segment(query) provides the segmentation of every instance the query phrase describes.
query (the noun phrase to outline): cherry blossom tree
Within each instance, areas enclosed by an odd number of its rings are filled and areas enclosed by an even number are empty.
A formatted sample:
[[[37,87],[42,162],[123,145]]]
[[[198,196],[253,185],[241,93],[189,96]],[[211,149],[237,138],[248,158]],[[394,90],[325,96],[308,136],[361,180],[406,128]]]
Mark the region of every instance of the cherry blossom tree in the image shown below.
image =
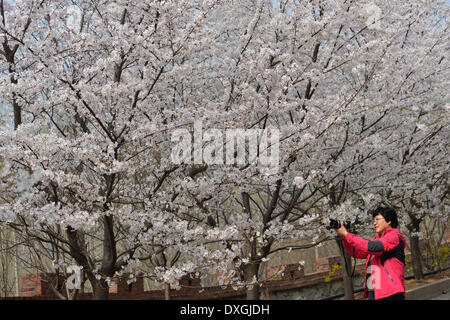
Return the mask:
[[[226,186],[224,198],[229,199],[229,185],[236,186],[233,199],[241,211],[237,218],[212,210],[220,223],[238,224],[241,236],[240,241],[228,245],[234,253],[243,284],[259,284],[259,264],[269,257],[275,242],[291,237],[296,238],[314,237],[319,242],[317,222],[325,223],[323,219],[317,219],[316,212],[326,219],[334,212],[355,222],[358,218],[368,223],[367,213],[370,194],[386,188],[396,175],[387,157],[406,142],[395,139],[419,115],[414,108],[428,98],[436,109],[445,108],[446,98],[443,88],[447,65],[441,54],[446,50],[445,41],[446,25],[441,21],[448,9],[433,2],[419,8],[413,3],[381,2],[376,5],[382,13],[374,23],[366,14],[368,2],[313,2],[307,3],[279,2],[275,9],[268,2],[246,1],[221,13],[212,29],[217,31],[220,52],[214,54],[214,67],[226,66],[217,84],[219,93],[225,92],[224,109],[228,112],[220,118],[220,123],[211,123],[209,127],[276,128],[281,131],[279,173],[269,176],[258,173],[257,168],[247,165],[226,169],[226,180],[222,174],[214,186]],[[203,195],[196,184],[193,189],[200,195],[203,210],[205,199],[219,195],[217,187]],[[249,298],[258,298],[258,292],[255,285],[248,293]],[[363,199],[363,208],[356,205],[352,198]],[[403,119],[408,108],[413,108],[407,119]],[[418,182],[405,175],[412,185]],[[431,85],[433,90],[423,89]]]
[[[46,241],[46,237],[56,238],[61,249],[83,267],[93,288],[94,299],[103,299],[108,297],[107,282],[131,260],[141,244],[137,239],[149,229],[157,234],[156,223],[170,201],[169,195],[164,191],[170,185],[168,177],[180,167],[172,164],[163,153],[170,148],[170,136],[166,133],[183,119],[175,112],[172,98],[182,78],[189,77],[189,65],[183,73],[179,70],[197,43],[209,35],[202,22],[221,2],[209,1],[198,3],[187,1],[178,2],[86,1],[46,1],[40,2],[14,1],[14,5],[1,1],[2,15],[1,36],[3,40],[2,81],[3,98],[14,108],[15,132],[2,127],[1,152],[5,165],[2,177],[2,219],[18,230],[26,230],[41,241]],[[94,241],[99,231],[102,247],[100,255],[88,250],[88,242]],[[180,228],[172,228],[172,234],[166,234],[170,243],[175,235],[180,237]],[[173,219],[160,227],[178,225],[174,214]]]
[[[262,265],[276,251],[307,248],[331,239],[332,233],[322,230],[330,215],[356,222],[367,222],[367,210],[378,199],[389,199],[398,191],[400,203],[411,200],[439,204],[446,192],[445,127],[448,97],[445,89],[447,72],[446,19],[449,9],[444,3],[416,1],[269,1],[259,0],[227,1],[137,1],[64,0],[35,2],[26,1],[2,2],[0,33],[3,43],[0,70],[3,98],[13,110],[15,131],[3,125],[0,132],[0,151],[4,165],[1,184],[0,218],[18,231],[26,230],[41,242],[50,238],[86,272],[96,299],[108,298],[108,282],[126,267],[137,268],[140,261],[154,258],[157,266],[145,275],[169,284],[186,273],[220,271],[219,283],[246,287],[248,299],[258,299]],[[157,259],[166,251],[181,253],[171,264]],[[309,239],[311,244],[292,246],[284,242],[295,239]],[[425,174],[432,187],[419,187]],[[88,249],[91,243],[101,245],[99,250]],[[238,140],[249,142],[239,151]]]

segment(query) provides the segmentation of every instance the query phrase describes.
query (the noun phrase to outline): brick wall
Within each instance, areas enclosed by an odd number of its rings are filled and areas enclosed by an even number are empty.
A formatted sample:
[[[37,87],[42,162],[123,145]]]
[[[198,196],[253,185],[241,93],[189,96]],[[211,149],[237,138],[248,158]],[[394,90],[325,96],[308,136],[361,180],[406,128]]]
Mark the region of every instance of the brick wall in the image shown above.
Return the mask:
[[[50,298],[54,296],[54,292],[51,288],[51,283],[56,287],[60,286],[64,291],[64,279],[61,274],[57,280],[57,274],[32,273],[34,274],[27,274],[21,275],[20,284],[21,292],[20,297],[29,297],[40,296],[44,298]]]
[[[318,269],[316,272],[305,274],[303,268],[299,268],[299,264],[291,264],[267,267],[268,280],[262,284],[261,290],[264,294],[263,298],[270,298],[270,295],[282,291],[297,290],[302,288],[318,286],[330,281],[336,281],[342,278],[342,273],[340,270],[330,275],[329,271],[334,263],[341,261],[338,255],[329,257],[317,259],[317,265]],[[245,292],[244,288],[237,289],[230,287],[225,287],[219,286],[202,288],[200,279],[196,278],[192,275],[188,275],[179,280],[182,287],[180,290],[171,290],[171,299],[176,300],[205,300],[228,299],[245,299]],[[143,279],[138,277],[135,282],[127,284],[127,277],[113,280],[114,284],[110,289],[109,299],[114,300],[164,300],[164,289],[145,291]],[[37,300],[58,299],[50,288],[48,279],[56,279],[55,274],[49,274],[37,273],[22,275],[21,297],[6,298],[12,300]],[[92,293],[77,293],[76,300],[88,300],[92,299]],[[360,272],[365,269],[363,263],[356,266],[356,272]]]
[[[304,288],[319,288],[330,282],[336,282],[342,278],[342,272],[339,268],[336,272],[330,273],[334,264],[341,262],[340,256],[330,256],[316,259],[316,271],[305,274],[304,269],[299,268],[299,264],[291,264],[266,267],[267,280],[262,284],[261,291],[267,299],[281,292],[288,292],[292,290],[300,291]],[[181,290],[171,290],[171,299],[178,300],[188,299],[193,300],[238,299],[245,299],[245,290],[241,288],[236,290],[231,287],[214,286],[201,288],[201,280],[189,274],[180,279]],[[57,285],[56,274],[33,273],[21,275],[21,293],[19,297],[0,298],[8,300],[34,300],[57,299],[50,286],[50,280]],[[114,284],[110,289],[110,300],[164,300],[164,286],[159,290],[145,291],[143,279],[138,277],[135,282],[128,284],[126,278],[114,279]],[[92,300],[92,293],[77,293],[76,300]],[[364,272],[364,262],[360,260],[355,269],[355,275]],[[64,293],[64,279],[60,277],[59,282]],[[409,246],[405,248],[405,256],[410,257]]]
[[[333,265],[337,263],[340,264],[341,264],[341,257],[339,256],[332,256],[328,257],[325,257],[316,259],[317,271],[320,272],[331,270]]]
[[[184,276],[178,280],[176,280],[171,284],[175,285],[179,285],[182,287],[188,288],[191,287],[201,287],[201,279],[197,278],[192,274],[184,275]],[[165,286],[166,285],[162,284],[161,289],[164,290]]]
[[[42,294],[41,276],[38,272],[34,274],[27,274],[21,275],[20,283],[21,291],[21,295],[22,297],[26,297],[40,295]]]
[[[123,294],[140,292],[144,292],[144,284],[141,278],[136,278],[136,281],[132,281],[130,282],[127,280],[131,280],[128,275],[125,275],[119,278],[115,277],[112,281],[113,285],[111,287],[110,285],[109,293],[112,294]]]

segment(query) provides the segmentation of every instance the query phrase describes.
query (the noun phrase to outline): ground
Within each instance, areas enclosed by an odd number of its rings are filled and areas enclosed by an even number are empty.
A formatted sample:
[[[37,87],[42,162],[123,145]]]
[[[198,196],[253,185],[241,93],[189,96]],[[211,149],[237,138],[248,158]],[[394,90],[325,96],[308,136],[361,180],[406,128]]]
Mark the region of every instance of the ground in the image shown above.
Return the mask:
[[[450,269],[447,269],[447,270],[437,273],[426,276],[425,277],[424,279],[420,280],[413,279],[407,280],[405,280],[405,285],[406,291],[413,289],[420,286],[450,277]],[[355,300],[362,299],[363,293],[364,292],[359,292],[354,294],[354,296]]]
[[[434,282],[442,279],[449,278],[450,276],[450,269],[446,269],[448,270],[443,271],[440,273],[433,274],[425,277],[425,279],[419,280],[412,279],[408,280],[405,281],[405,284],[406,290],[410,290],[422,285]]]

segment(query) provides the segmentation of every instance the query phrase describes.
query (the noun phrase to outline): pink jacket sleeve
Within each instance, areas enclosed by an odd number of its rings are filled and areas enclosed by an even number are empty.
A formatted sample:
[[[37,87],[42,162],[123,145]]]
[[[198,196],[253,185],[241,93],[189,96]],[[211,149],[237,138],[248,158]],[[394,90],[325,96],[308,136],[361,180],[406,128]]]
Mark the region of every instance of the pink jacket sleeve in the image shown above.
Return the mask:
[[[342,241],[344,247],[350,256],[359,259],[364,259],[366,258],[368,254],[367,253],[357,249],[356,247],[352,247],[346,240],[347,236],[350,234],[347,234],[346,238],[345,237]]]
[[[355,255],[352,256],[365,258],[368,254],[375,255],[381,255],[383,252],[393,250],[399,243],[399,235],[395,232],[389,232],[377,240],[373,240],[369,241],[364,239],[354,234],[350,233],[349,232],[343,240],[343,245],[351,250],[355,249]]]

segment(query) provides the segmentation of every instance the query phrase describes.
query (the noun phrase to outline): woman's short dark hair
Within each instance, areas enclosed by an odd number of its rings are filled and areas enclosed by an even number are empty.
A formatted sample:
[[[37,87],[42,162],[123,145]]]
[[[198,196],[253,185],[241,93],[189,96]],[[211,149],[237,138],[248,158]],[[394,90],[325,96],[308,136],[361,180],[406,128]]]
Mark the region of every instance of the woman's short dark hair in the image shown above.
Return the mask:
[[[376,210],[372,211],[372,218],[374,218],[378,215],[381,214],[387,222],[391,222],[391,227],[393,228],[397,228],[398,224],[398,219],[397,214],[394,208],[390,207],[378,207]]]

